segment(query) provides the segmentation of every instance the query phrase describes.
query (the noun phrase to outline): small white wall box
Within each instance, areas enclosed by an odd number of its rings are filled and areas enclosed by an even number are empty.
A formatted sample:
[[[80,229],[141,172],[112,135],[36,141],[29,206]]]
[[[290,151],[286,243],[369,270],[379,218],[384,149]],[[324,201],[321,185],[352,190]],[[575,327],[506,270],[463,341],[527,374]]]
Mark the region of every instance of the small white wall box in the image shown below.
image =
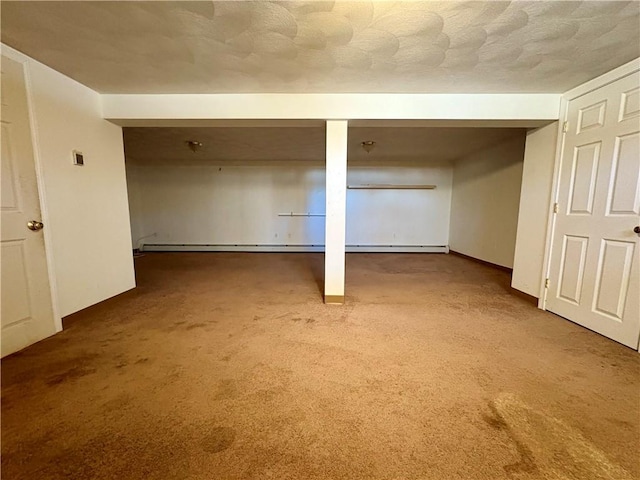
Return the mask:
[[[83,166],[84,164],[84,158],[83,153],[79,151],[73,150],[72,154],[73,160],[74,165]]]

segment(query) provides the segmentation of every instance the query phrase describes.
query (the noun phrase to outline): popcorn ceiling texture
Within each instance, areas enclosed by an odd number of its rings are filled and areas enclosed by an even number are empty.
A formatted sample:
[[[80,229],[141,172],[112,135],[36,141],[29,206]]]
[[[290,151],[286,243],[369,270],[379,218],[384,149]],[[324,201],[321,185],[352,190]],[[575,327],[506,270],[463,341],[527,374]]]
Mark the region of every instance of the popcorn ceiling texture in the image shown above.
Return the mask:
[[[334,2],[2,2],[2,41],[102,93],[305,93],[374,92],[395,93],[432,92],[562,92],[640,56],[640,2],[579,1],[407,2],[338,1]]]

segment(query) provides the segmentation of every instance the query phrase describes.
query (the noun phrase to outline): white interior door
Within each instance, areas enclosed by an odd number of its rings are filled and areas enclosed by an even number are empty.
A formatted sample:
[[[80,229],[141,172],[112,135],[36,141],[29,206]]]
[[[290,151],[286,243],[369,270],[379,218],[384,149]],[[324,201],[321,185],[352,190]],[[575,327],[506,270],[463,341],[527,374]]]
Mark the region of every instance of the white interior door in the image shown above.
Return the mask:
[[[640,333],[640,279],[639,236],[633,229],[640,224],[640,76],[636,73],[571,101],[568,106],[568,129],[565,137],[560,174],[558,204],[552,248],[549,282],[546,309],[637,350]]]
[[[40,221],[40,208],[31,137],[23,65],[2,55],[1,62],[1,102],[2,106],[0,119],[1,135],[1,241],[0,245],[1,295],[1,353],[3,357],[55,333],[56,329],[53,313],[43,234],[41,230],[29,230],[28,221]]]

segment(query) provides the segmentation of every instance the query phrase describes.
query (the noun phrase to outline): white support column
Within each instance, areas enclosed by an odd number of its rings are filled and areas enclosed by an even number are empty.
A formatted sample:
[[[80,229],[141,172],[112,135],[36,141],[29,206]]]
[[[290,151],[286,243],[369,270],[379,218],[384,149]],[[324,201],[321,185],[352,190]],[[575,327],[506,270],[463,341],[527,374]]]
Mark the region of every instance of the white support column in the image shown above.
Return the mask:
[[[325,304],[344,304],[345,278],[346,199],[348,122],[344,120],[332,120],[326,122],[326,216],[325,239]]]

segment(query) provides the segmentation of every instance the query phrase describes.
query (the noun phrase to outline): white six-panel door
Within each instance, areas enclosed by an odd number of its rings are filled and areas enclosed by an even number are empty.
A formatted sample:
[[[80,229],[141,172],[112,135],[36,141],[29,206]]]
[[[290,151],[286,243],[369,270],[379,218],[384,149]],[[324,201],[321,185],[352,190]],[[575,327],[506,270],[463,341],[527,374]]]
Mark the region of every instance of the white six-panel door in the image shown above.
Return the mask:
[[[635,73],[569,102],[567,118],[568,122],[560,170],[558,203],[552,247],[546,309],[637,350],[640,333],[640,239],[634,228],[640,224],[640,75]]]
[[[2,356],[15,352],[56,332],[44,244],[43,231],[31,231],[26,224],[31,220],[40,221],[40,207],[30,128],[23,65],[2,55],[1,62],[1,96],[2,107],[0,120],[1,136],[1,224],[0,260],[1,280],[1,306],[0,310],[1,326],[0,340]]]

